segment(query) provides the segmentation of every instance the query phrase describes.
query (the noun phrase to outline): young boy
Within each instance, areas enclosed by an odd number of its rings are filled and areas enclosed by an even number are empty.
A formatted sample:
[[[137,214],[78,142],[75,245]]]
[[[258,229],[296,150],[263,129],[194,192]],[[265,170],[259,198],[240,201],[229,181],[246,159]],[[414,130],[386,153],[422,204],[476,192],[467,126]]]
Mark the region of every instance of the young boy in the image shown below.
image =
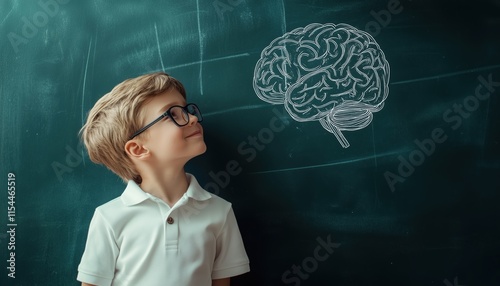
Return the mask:
[[[160,72],[129,79],[116,86],[113,90],[99,99],[89,113],[86,124],[82,127],[81,135],[92,161],[106,166],[128,183],[121,196],[97,208],[90,224],[86,246],[79,266],[77,279],[84,285],[181,286],[230,286],[230,277],[249,272],[249,262],[231,205],[223,199],[202,189],[193,175],[185,173],[184,166],[192,158],[206,152],[203,134],[201,113],[195,104],[186,104],[186,94],[183,85],[171,76]]]

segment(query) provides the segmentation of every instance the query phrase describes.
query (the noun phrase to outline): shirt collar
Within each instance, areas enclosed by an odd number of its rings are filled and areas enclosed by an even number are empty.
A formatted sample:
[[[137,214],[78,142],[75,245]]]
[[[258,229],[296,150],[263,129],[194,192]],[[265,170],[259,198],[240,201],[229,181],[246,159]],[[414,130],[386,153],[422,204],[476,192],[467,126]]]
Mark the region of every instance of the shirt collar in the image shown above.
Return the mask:
[[[121,197],[122,202],[127,206],[130,206],[138,204],[150,198],[147,193],[143,191],[137,183],[132,180],[129,180],[126,188]],[[200,201],[208,200],[212,197],[211,194],[202,188],[194,176],[188,173],[186,173],[187,178],[189,183],[188,188],[184,196]]]
[[[194,176],[188,173],[186,173],[186,174],[189,184],[188,188],[185,194],[189,197],[199,201],[209,200],[212,196],[212,195],[201,187],[198,182]]]
[[[127,206],[130,206],[138,204],[144,201],[149,198],[148,196],[140,187],[135,181],[131,180],[129,180],[126,188],[124,192],[122,193],[121,198],[122,202]]]

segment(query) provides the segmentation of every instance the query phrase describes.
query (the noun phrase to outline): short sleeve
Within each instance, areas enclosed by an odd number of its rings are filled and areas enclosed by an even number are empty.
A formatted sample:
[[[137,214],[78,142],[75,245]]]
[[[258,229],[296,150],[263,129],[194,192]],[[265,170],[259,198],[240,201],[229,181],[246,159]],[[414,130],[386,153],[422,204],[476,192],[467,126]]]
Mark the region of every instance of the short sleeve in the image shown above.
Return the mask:
[[[84,282],[90,284],[103,286],[111,285],[114,275],[116,259],[119,253],[119,249],[115,241],[115,236],[110,226],[97,208],[96,210],[90,224],[86,245],[78,270],[77,281]]]
[[[225,223],[221,230],[220,234],[218,235],[216,244],[217,248],[216,256],[212,273],[212,279],[220,279],[239,275],[250,271],[249,260],[245,250],[241,235],[237,223],[232,207],[230,206]]]

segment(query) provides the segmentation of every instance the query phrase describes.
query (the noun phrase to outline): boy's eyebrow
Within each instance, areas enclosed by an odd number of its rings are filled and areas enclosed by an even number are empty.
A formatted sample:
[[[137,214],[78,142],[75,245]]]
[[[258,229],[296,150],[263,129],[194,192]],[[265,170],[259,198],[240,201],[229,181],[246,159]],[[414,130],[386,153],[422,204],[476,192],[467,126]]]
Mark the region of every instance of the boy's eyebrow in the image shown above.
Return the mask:
[[[160,109],[159,112],[162,114],[167,111],[170,107],[177,105],[181,106],[185,106],[187,104],[185,103],[174,102],[172,103],[167,104]]]

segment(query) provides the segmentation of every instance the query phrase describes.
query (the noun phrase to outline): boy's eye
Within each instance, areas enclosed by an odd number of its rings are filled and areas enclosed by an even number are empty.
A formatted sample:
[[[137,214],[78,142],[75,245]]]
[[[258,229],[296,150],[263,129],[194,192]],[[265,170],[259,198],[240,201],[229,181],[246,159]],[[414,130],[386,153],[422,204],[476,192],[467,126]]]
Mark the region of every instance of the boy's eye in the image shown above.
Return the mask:
[[[173,108],[170,112],[171,117],[175,120],[180,119],[184,117],[183,114],[183,112],[182,108]]]
[[[179,114],[174,112],[174,113],[171,114],[174,119],[176,119],[180,118]]]

